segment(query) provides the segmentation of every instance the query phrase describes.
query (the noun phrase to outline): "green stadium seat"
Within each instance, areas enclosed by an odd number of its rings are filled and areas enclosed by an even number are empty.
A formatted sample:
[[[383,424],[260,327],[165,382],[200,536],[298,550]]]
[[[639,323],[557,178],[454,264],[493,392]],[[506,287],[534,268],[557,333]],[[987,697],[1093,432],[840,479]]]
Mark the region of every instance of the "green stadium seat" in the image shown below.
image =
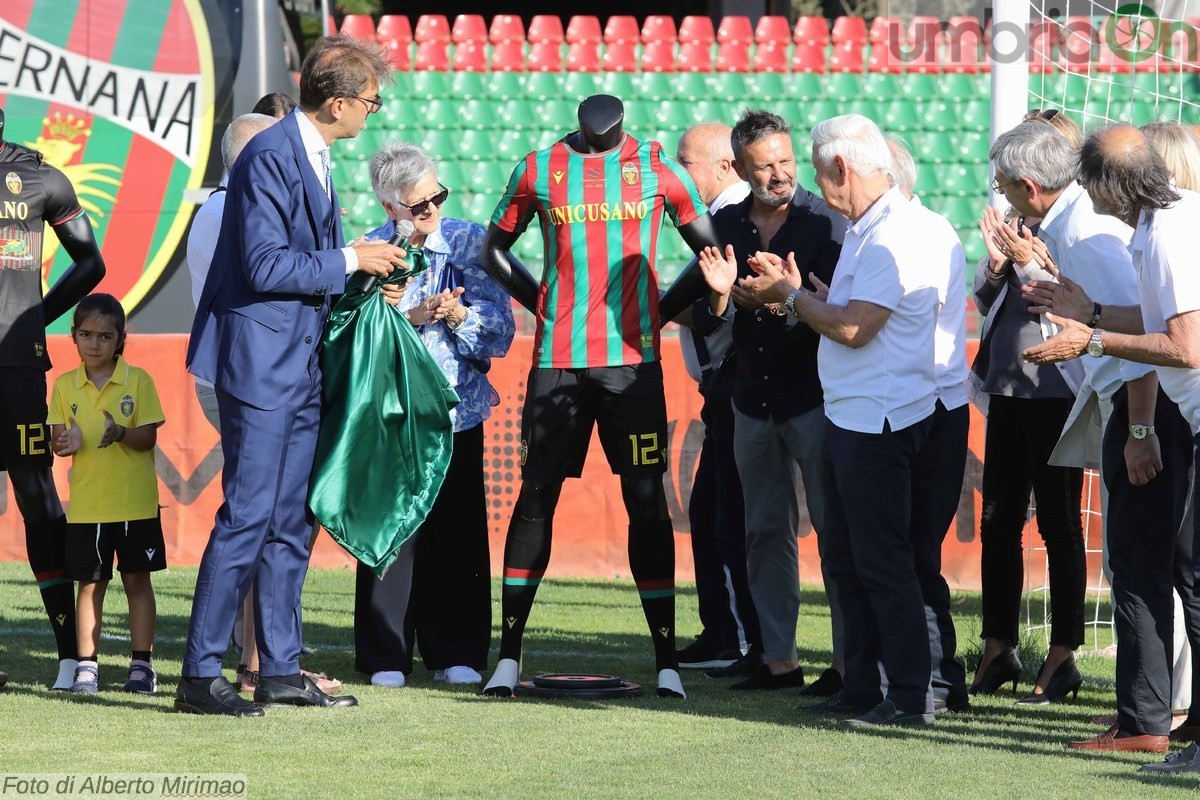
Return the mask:
[[[811,130],[817,123],[840,114],[840,104],[834,101],[826,100],[818,100],[802,104],[798,107],[799,114],[798,118],[805,131]]]
[[[856,75],[849,76],[858,79],[859,87],[858,91],[863,99],[869,99],[881,102],[892,100],[899,96],[898,77],[892,75],[880,73],[868,73],[860,76]],[[828,77],[842,77],[846,74],[835,74]]]
[[[967,281],[969,296],[974,279],[974,271],[980,259],[986,255],[986,247],[977,228],[973,230],[967,229],[958,232],[962,241],[967,264]]]
[[[490,97],[491,93],[488,83],[489,74],[481,72],[460,72],[451,73],[449,92],[453,97],[463,100],[478,98]]]
[[[657,112],[658,128],[665,128],[679,133],[695,124],[710,119],[707,115],[703,115],[699,112],[700,104],[681,100],[672,100],[658,103],[656,107]],[[712,106],[706,102],[703,107],[706,112]]]
[[[748,75],[741,73],[716,73],[711,76],[712,80],[713,99],[721,99],[731,102],[746,102],[748,98],[747,79]]]
[[[604,75],[599,73],[575,72],[567,72],[562,77],[562,86],[561,97],[568,99],[574,99],[577,103],[586,97],[599,93],[601,89],[601,85]]]
[[[1184,77],[1180,73],[1172,72],[1139,72],[1133,74],[1133,86],[1135,98],[1142,100],[1152,100],[1156,97],[1160,98],[1165,97],[1177,99],[1182,96]]]
[[[486,226],[490,221],[491,216],[503,192],[502,187],[494,192],[478,193],[473,193],[466,199],[462,218],[469,221],[478,223]]]
[[[464,214],[469,196],[461,192],[451,191],[447,200],[441,208],[441,212],[444,216],[462,219]]]
[[[959,111],[959,126],[962,130],[982,132],[990,131],[990,101],[977,99],[968,101],[956,106]]]
[[[638,81],[641,73],[633,72],[607,72],[602,74],[601,91],[625,100],[639,96],[638,91]]]
[[[643,100],[634,95],[627,95],[623,98],[625,115],[624,120],[627,127],[640,130],[649,129],[656,129],[660,127],[658,111],[659,104]]]
[[[522,130],[540,127],[542,123],[542,115],[539,109],[541,104],[525,99],[511,99],[501,103],[497,111],[497,127],[514,130]],[[489,132],[496,129],[492,127]]]
[[[462,121],[460,111],[461,103],[456,100],[441,98],[435,98],[425,102],[421,110],[426,125],[444,129],[458,129],[462,127]]]
[[[444,98],[448,90],[449,82],[452,73],[429,71],[409,72],[412,95],[418,99],[431,100]]]
[[[490,130],[466,130],[452,132],[450,143],[453,149],[449,152],[457,154],[457,160],[469,163],[476,162],[494,157],[494,142],[496,138],[494,131]],[[451,157],[446,154],[442,157]]]
[[[1190,125],[1200,125],[1200,106],[1195,105],[1195,98],[1197,98],[1197,94],[1191,94],[1187,96],[1192,99],[1192,102],[1182,104],[1180,123]]]
[[[815,187],[815,179],[816,171],[811,160],[811,141],[804,148],[796,150],[796,179],[798,184],[810,190],[818,193]]]
[[[479,151],[481,161],[484,157],[510,163],[515,166],[516,162],[536,148],[535,135],[529,131],[515,130],[505,130],[496,135],[481,136],[481,141]]]
[[[473,173],[479,165],[475,163],[452,160],[439,160],[437,164],[436,171],[438,179],[443,185],[454,191],[463,191],[467,185],[467,176]]]
[[[830,76],[814,73],[794,73],[787,76],[784,82],[784,90],[788,99],[803,102],[822,98],[824,93],[824,82]]]
[[[988,200],[943,195],[939,196],[935,195],[929,198],[929,205],[932,209],[946,218],[956,229],[965,230],[976,224]]]
[[[990,138],[988,133],[974,132],[961,132],[955,138],[955,144],[958,154],[957,160],[963,163],[972,164],[989,164],[989,158]]]
[[[371,191],[362,193],[355,193],[350,204],[343,204],[348,216],[359,221],[361,228],[360,233],[378,226],[384,221],[385,214],[376,197]]]
[[[674,84],[677,76],[672,72],[643,72],[640,77],[638,88],[638,96],[642,99],[656,102],[673,98],[676,90]]]
[[[957,130],[960,126],[961,121],[959,109],[955,104],[942,100],[931,100],[921,104],[920,111],[922,129],[929,131],[942,131]]]
[[[967,165],[960,163],[937,164],[932,171],[932,181],[917,181],[924,190],[948,196],[966,197],[986,200],[988,189],[985,170],[979,165]]]
[[[459,117],[459,126],[464,129],[489,130],[497,126],[502,120],[499,102],[488,99],[472,99],[458,105]],[[522,101],[509,101],[513,102],[524,102]]]
[[[673,76],[675,92],[674,97],[678,99],[693,101],[704,100],[711,98],[713,93],[708,74],[697,72],[681,72]]]
[[[884,105],[872,99],[859,98],[861,99],[852,99],[842,103],[842,114],[858,114],[864,116],[878,124],[882,117],[882,110]]]
[[[935,85],[938,97],[948,100],[960,102],[974,101],[979,98],[979,87],[976,80],[976,76],[964,73],[947,73],[940,78]]]
[[[563,93],[563,74],[554,72],[531,72],[524,79],[521,97],[540,102],[561,97]],[[522,73],[508,72],[492,74],[497,77],[502,75],[520,78]],[[500,99],[511,99],[516,96],[509,96]]]
[[[364,128],[357,137],[341,140],[333,152],[333,157],[351,160],[365,160],[379,150],[383,140],[383,132],[377,128]]]
[[[498,195],[505,187],[513,165],[505,166],[504,162],[489,160],[482,160],[472,165],[472,169],[465,173],[460,184],[464,190],[474,192],[490,192]]]
[[[960,161],[960,152],[954,134],[947,132],[932,132],[928,133],[916,133],[912,135],[911,140],[915,160],[924,164],[933,164],[952,163]]]
[[[851,73],[835,72],[824,76],[824,99],[844,102],[863,97],[863,78],[867,76]]]
[[[882,110],[882,119],[878,122],[885,131],[906,132],[924,129],[918,104],[910,99],[897,99],[885,104]]]
[[[536,118],[532,120],[532,127],[537,127],[543,130],[564,131],[573,130],[578,127],[578,102],[571,100],[555,99],[536,104],[529,111]]]
[[[937,88],[939,77],[929,73],[910,73],[901,77],[899,81],[899,90],[901,95],[914,100],[923,101],[933,98],[939,93]]]
[[[372,192],[369,170],[369,160],[343,159],[335,162],[333,173],[335,183],[342,191],[354,193]]]
[[[459,150],[459,142],[457,132],[429,127],[421,131],[414,131],[414,142],[435,159],[444,160],[455,160],[465,157]]]
[[[781,100],[792,96],[786,88],[786,83],[795,76],[777,72],[761,72],[746,75],[746,84],[749,95],[764,101],[770,101]]]

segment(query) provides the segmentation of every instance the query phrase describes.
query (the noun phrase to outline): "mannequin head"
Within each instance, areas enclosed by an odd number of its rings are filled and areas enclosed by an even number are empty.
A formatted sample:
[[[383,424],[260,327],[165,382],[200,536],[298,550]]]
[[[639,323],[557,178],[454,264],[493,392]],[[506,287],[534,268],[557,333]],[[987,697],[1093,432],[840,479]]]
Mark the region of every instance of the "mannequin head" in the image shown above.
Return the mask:
[[[618,98],[608,95],[594,95],[585,99],[580,105],[578,111],[580,129],[571,146],[579,152],[596,153],[611,150],[620,144],[623,134],[622,126],[624,114],[623,105]]]

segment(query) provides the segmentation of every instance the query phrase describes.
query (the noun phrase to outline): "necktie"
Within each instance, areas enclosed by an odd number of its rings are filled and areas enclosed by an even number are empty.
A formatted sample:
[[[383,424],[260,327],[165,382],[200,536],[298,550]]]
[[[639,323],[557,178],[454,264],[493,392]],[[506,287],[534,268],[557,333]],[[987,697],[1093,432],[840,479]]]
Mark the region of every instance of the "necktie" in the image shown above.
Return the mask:
[[[331,187],[331,165],[329,149],[325,148],[320,151],[320,157],[323,170],[323,187],[328,198],[332,200]]]

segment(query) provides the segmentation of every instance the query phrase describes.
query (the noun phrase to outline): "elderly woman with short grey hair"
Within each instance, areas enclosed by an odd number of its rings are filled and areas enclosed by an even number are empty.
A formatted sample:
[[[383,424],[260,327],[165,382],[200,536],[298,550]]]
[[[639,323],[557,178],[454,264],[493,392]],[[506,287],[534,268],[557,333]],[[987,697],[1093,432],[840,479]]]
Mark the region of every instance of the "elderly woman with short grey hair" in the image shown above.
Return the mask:
[[[483,424],[500,398],[487,379],[491,359],[506,355],[516,331],[509,296],[479,266],[485,229],[477,223],[443,217],[440,210],[450,191],[438,181],[435,161],[415,145],[390,142],[370,159],[371,184],[389,220],[366,235],[368,239],[391,239],[400,220],[414,226],[407,243],[424,251],[429,268],[413,277],[396,311],[405,314],[462,401],[451,412],[454,434],[453,454],[445,480],[431,512],[382,580],[361,564],[358,568],[355,613],[356,668],[371,675],[373,685],[401,687],[412,669],[414,648],[419,648],[425,668],[434,671],[434,680],[465,684],[481,682],[490,642],[491,614],[488,521],[483,468]]]

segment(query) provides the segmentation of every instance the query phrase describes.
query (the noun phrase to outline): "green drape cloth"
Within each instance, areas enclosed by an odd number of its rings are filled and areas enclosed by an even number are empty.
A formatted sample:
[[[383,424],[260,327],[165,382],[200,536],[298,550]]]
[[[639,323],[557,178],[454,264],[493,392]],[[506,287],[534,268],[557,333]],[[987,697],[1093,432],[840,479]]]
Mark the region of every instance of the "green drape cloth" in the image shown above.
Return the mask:
[[[388,305],[379,291],[349,287],[332,311],[324,336],[321,358],[323,377],[323,408],[308,504],[318,520],[347,551],[382,577],[402,546],[425,520],[443,483],[452,454],[453,432],[449,412],[460,400],[405,316]],[[423,250],[410,249],[407,258],[413,269],[395,271],[385,282],[397,284],[427,267]]]

